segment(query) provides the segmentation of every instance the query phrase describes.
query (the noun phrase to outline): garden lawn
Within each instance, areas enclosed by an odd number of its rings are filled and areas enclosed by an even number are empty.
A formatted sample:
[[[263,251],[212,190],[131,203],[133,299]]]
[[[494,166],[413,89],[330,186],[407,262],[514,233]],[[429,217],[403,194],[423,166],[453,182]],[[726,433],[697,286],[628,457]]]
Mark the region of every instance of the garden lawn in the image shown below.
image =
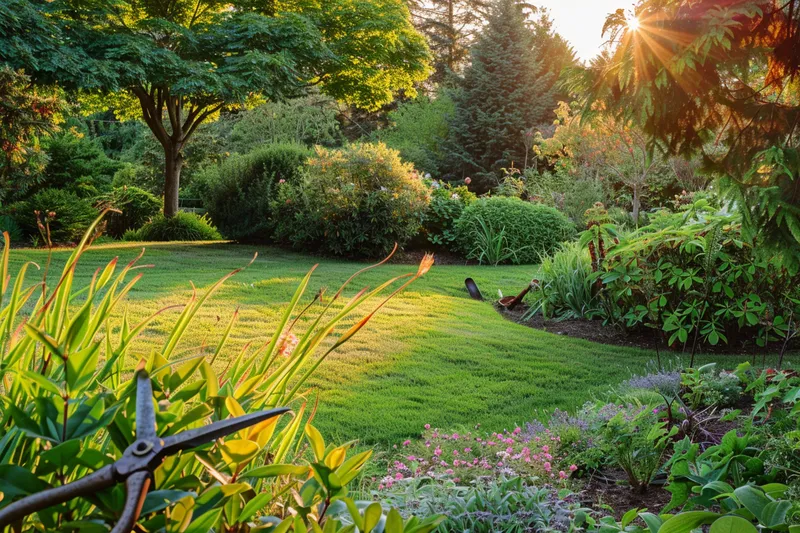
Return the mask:
[[[538,331],[505,320],[487,303],[470,300],[463,286],[464,277],[473,276],[485,296],[496,299],[499,289],[509,295],[524,287],[537,267],[436,266],[384,308],[358,335],[324,362],[310,384],[320,396],[315,422],[326,437],[341,440],[360,439],[364,444],[393,443],[418,434],[425,425],[464,430],[479,424],[486,430],[501,430],[533,419],[538,411],[576,407],[643,368],[655,356],[653,352],[602,345]],[[226,273],[249,262],[256,251],[259,257],[249,268],[227,281],[195,319],[184,347],[215,345],[232,312],[238,307],[241,315],[232,335],[228,358],[233,357],[248,339],[266,339],[304,274],[316,263],[320,263],[308,288],[306,302],[323,286],[331,293],[364,263],[312,258],[272,248],[223,244],[152,244],[148,244],[142,264],[153,264],[126,299],[132,323],[166,305],[183,303],[191,296],[191,280],[201,291]],[[79,287],[89,280],[94,270],[117,255],[124,264],[140,253],[141,244],[99,246],[86,253],[78,267]],[[177,310],[158,316],[129,355],[128,367],[162,345],[166,329],[177,316]],[[392,276],[417,270],[415,266],[389,264],[366,274],[348,290],[349,296],[365,285],[373,287]],[[10,269],[14,274],[25,259],[46,265],[47,253],[39,250],[13,249]],[[54,278],[70,251],[54,251],[50,277]],[[734,365],[741,357],[726,360]],[[702,355],[700,363],[711,360]]]

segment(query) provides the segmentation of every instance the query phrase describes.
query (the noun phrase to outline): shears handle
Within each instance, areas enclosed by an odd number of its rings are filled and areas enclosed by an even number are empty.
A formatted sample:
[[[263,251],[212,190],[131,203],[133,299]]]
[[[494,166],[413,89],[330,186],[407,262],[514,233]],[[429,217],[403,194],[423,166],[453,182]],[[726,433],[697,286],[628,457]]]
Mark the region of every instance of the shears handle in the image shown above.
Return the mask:
[[[87,496],[99,491],[112,487],[117,483],[114,477],[113,465],[107,465],[84,477],[70,483],[39,492],[12,503],[0,509],[0,531],[9,525],[29,515],[50,507],[66,502],[76,497]]]
[[[147,471],[139,471],[129,476],[126,480],[126,501],[121,515],[111,533],[130,533],[138,519],[146,496],[148,492],[151,480],[151,474]]]

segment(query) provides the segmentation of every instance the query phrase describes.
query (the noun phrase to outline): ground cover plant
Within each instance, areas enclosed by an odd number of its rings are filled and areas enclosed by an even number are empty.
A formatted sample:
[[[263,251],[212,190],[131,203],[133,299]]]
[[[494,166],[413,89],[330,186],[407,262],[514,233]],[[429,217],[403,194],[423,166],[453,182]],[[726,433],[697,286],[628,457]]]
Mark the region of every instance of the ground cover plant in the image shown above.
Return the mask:
[[[743,362],[733,373],[740,396],[739,409],[726,408],[725,400],[711,401],[703,413],[689,406],[700,387],[692,375],[718,375],[713,363],[700,369],[656,370],[612,387],[606,394],[573,412],[559,411],[511,431],[491,432],[478,427],[464,434],[426,426],[422,433],[404,441],[389,458],[386,475],[372,483],[374,498],[397,505],[402,514],[427,510],[448,516],[439,529],[442,533],[470,524],[477,531],[525,531],[554,529],[564,531],[663,531],[687,533],[705,524],[717,531],[727,528],[738,531],[796,531],[800,524],[796,458],[782,464],[786,448],[769,444],[784,434],[795,435],[800,421],[800,381],[795,372],[759,369]],[[594,488],[599,482],[605,489]]]

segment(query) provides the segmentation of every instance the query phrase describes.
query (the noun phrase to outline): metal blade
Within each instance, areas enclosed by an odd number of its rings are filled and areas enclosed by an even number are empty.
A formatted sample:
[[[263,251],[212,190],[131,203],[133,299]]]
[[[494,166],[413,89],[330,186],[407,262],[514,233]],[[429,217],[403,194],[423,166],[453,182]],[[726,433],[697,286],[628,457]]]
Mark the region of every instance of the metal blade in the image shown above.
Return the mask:
[[[176,434],[163,439],[162,456],[171,455],[183,450],[195,448],[259,423],[260,422],[288,412],[290,408],[277,408],[266,411],[258,412],[215,422],[209,425]]]
[[[155,416],[155,411],[153,405],[153,393],[150,378],[144,368],[140,367],[137,371],[136,415],[136,440],[144,440],[155,441],[157,438]]]
[[[115,485],[114,472],[112,465],[107,465],[84,477],[70,483],[35,493],[15,502],[9,504],[0,511],[0,531],[4,530],[6,526],[29,515],[55,505],[64,503],[74,498],[91,495]]]

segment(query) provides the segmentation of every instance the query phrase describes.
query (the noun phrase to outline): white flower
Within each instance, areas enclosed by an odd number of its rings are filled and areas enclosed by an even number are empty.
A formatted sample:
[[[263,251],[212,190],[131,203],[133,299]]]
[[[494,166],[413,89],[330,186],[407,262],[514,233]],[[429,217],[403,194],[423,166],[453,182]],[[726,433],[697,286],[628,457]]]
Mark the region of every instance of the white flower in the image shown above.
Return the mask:
[[[438,181],[435,180],[431,182],[431,187],[435,189],[439,189],[441,185],[440,184]]]
[[[386,192],[388,189],[386,187],[382,186],[380,188],[381,191]]]
[[[423,176],[427,179],[430,179],[431,178],[431,174],[429,173],[427,173]]]
[[[454,193],[451,195],[451,199],[457,200],[460,199],[460,195],[459,197],[458,193]]]

